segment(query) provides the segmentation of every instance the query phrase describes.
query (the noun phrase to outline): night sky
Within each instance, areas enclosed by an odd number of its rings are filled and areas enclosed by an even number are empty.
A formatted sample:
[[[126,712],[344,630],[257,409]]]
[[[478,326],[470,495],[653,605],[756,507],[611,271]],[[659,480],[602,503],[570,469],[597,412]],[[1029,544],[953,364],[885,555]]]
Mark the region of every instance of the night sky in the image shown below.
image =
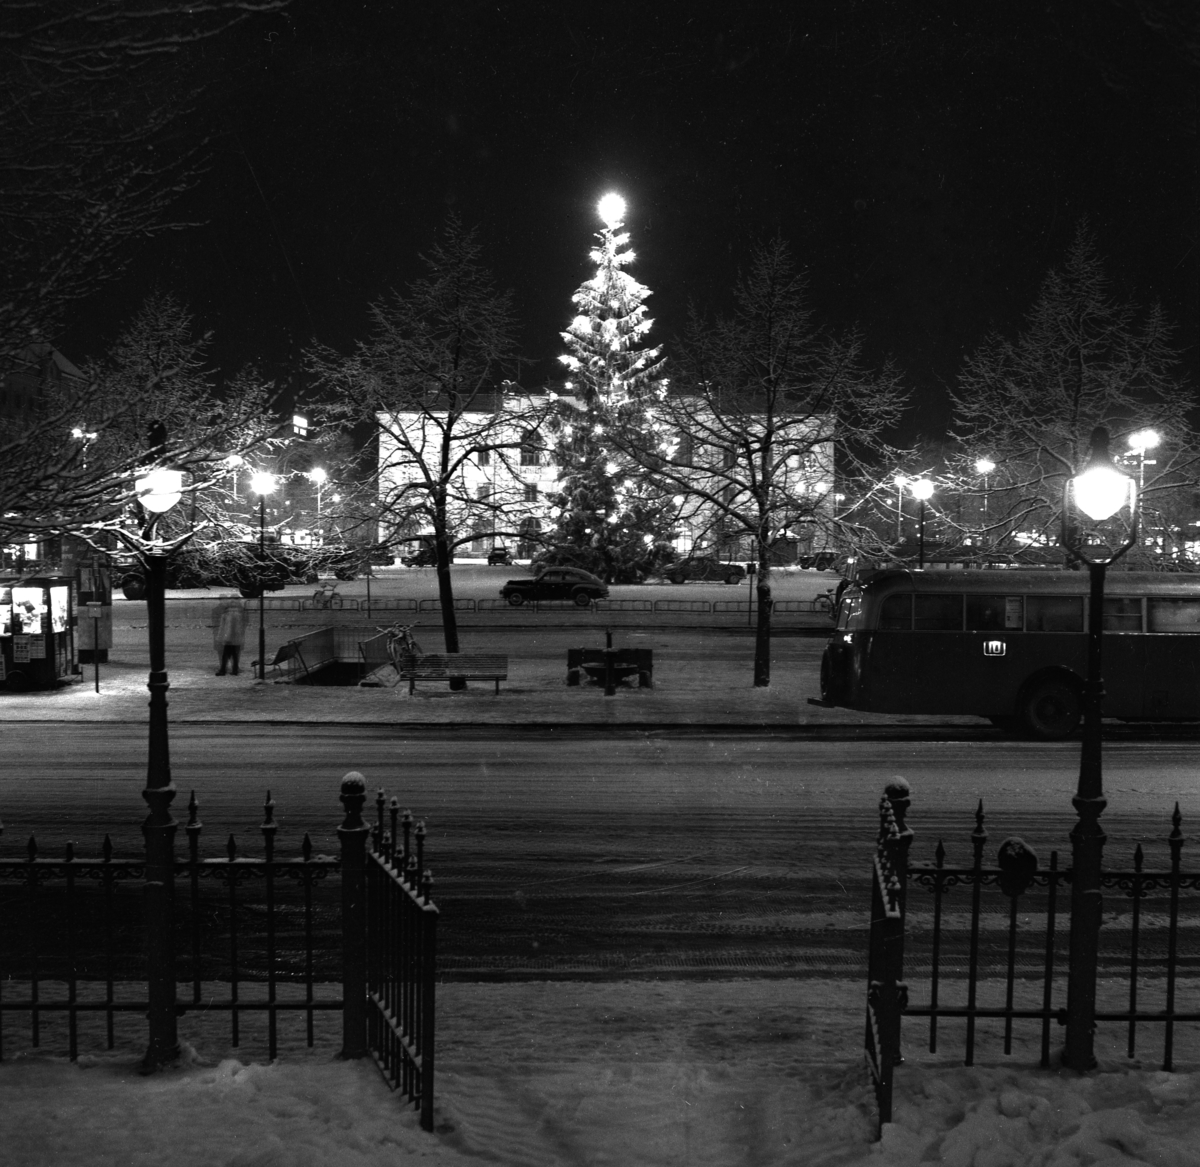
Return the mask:
[[[1187,374],[1198,381],[1196,46],[1170,28],[1171,13],[1193,9],[1172,0],[935,3],[924,0],[709,4],[654,0],[586,5],[551,2],[334,3],[298,0],[280,16],[254,20],[205,49],[199,64],[213,79],[200,121],[215,137],[212,170],[176,209],[202,225],[147,243],[123,278],[81,309],[61,343],[76,360],[96,351],[153,285],[177,292],[215,335],[214,358],[228,371],[250,359],[291,387],[303,387],[301,350],[314,338],[344,349],[365,330],[367,303],[421,273],[418,255],[449,209],[479,228],[499,284],[515,289],[528,384],[554,377],[572,292],[586,275],[597,198],[611,188],[627,198],[638,278],[653,290],[654,338],[667,344],[682,329],[690,303],[720,309],[754,242],[780,231],[811,275],[813,305],[832,326],[862,325],[872,358],[894,357],[921,406],[904,436],[940,434],[949,418],[945,394],[963,354],[993,326],[1010,333],[1085,216],[1121,296],[1164,303],[1186,350]]]

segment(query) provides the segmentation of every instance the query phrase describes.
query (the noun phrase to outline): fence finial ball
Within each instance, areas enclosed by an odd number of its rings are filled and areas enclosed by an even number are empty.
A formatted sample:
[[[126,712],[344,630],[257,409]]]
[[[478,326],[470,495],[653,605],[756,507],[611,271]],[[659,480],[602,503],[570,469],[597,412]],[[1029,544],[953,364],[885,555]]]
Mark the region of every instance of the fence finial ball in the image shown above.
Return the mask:
[[[366,789],[366,780],[360,772],[354,771],[347,773],[341,781],[341,794],[345,796],[365,795]]]
[[[909,783],[904,777],[897,775],[890,778],[885,788],[885,794],[891,801],[900,798],[909,798],[911,795],[911,788]]]

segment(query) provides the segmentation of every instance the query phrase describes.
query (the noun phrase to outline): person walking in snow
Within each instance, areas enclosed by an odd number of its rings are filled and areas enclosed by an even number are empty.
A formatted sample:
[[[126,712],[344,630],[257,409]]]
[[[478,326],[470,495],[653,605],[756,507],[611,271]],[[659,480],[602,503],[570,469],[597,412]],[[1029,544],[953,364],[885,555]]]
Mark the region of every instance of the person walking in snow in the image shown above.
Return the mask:
[[[216,676],[226,675],[228,663],[230,673],[238,676],[240,651],[244,642],[245,628],[245,605],[242,599],[225,599],[218,602],[213,609],[212,622],[214,633],[214,649],[218,653],[220,661]]]

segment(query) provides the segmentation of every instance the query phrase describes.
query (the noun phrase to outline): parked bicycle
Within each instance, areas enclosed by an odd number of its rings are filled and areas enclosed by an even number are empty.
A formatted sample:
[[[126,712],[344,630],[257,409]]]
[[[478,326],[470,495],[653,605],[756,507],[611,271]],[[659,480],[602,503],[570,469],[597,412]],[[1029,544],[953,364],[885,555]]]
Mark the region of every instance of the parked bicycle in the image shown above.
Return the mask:
[[[390,661],[398,674],[405,663],[411,663],[414,659],[424,654],[412,634],[412,625],[396,624],[388,627],[376,626],[376,631],[386,636],[385,647]]]
[[[318,588],[313,594],[312,601],[314,608],[329,609],[341,609],[343,605],[343,598],[337,590],[337,584],[327,583]]]

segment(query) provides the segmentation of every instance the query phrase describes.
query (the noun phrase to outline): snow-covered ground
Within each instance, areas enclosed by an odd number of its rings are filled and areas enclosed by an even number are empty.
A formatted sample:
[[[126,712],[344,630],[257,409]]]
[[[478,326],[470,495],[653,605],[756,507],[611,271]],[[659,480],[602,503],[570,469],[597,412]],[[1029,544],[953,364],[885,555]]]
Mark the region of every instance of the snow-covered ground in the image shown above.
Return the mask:
[[[254,1062],[251,1048],[232,1056],[211,1029],[181,1027],[191,1042],[181,1068],[141,1078],[131,1045],[112,1054],[82,1056],[77,1066],[47,1052],[26,1054],[0,1064],[0,1163],[7,1167],[321,1167],[468,1163],[755,1167],[834,1164],[1048,1167],[1090,1164],[1178,1167],[1200,1163],[1200,1074],[1193,1063],[1174,1075],[1151,1069],[1158,1042],[1148,1041],[1146,1063],[1125,1061],[1113,1041],[1103,1046],[1101,1072],[1085,1076],[1037,1069],[1037,1027],[1020,1030],[1014,1056],[1005,1059],[995,1031],[983,1029],[977,1066],[961,1066],[961,1036],[948,1027],[938,1056],[917,1049],[919,1027],[906,1030],[907,1063],[898,1070],[894,1122],[873,1145],[873,1100],[861,1057],[863,986],[845,981],[748,980],[701,982],[450,984],[439,987],[437,1132],[421,1132],[415,1113],[389,1092],[371,1064],[337,1061],[335,1017],[327,1016],[314,1051],[288,1044],[275,1065]],[[6,1051],[20,1035],[14,1018],[6,1026]]]

